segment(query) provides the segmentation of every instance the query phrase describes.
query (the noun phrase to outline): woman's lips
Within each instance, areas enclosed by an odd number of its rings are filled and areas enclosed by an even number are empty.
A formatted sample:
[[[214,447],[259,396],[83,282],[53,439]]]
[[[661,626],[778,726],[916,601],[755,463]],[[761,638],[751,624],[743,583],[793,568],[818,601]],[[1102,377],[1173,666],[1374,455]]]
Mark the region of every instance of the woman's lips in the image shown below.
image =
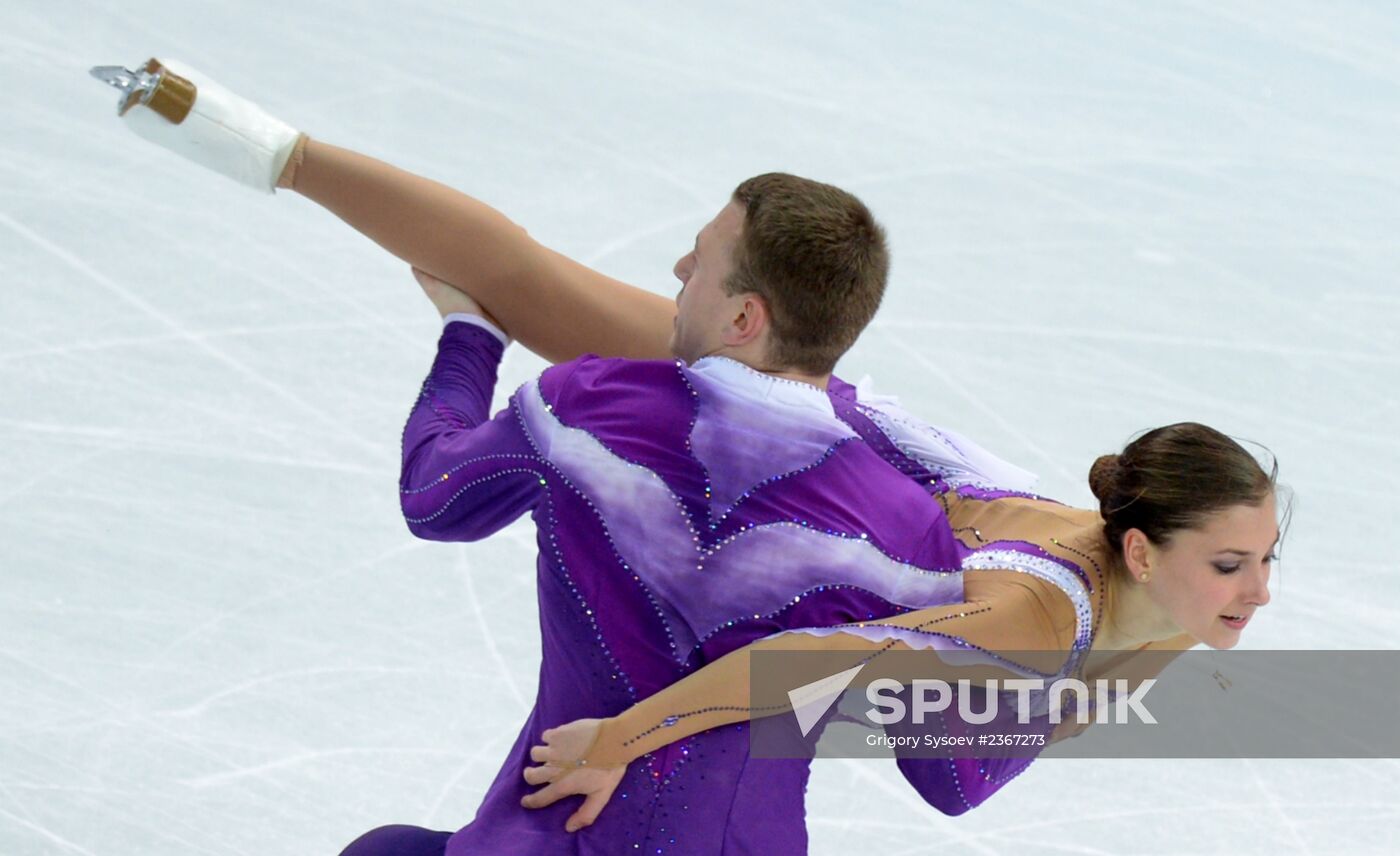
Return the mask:
[[[1223,615],[1219,617],[1226,625],[1234,629],[1242,629],[1249,620],[1248,616],[1229,616]]]

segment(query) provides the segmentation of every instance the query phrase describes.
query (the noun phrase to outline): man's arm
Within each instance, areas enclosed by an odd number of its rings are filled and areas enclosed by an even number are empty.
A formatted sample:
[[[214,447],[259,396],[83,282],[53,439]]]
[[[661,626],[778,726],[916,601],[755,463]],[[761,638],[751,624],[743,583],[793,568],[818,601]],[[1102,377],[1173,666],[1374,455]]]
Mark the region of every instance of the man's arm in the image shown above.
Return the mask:
[[[401,506],[411,533],[423,539],[446,541],[472,541],[491,535],[536,505],[545,492],[545,471],[512,407],[487,418],[506,339],[487,322],[464,318],[447,321],[440,339],[437,357],[405,426],[402,449]]]

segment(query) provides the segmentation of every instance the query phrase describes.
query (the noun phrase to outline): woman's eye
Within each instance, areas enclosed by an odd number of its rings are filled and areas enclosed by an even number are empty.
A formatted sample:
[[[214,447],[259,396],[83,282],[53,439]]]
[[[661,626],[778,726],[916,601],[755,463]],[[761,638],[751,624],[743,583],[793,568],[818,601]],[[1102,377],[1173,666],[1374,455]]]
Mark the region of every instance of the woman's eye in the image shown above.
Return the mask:
[[[1236,572],[1240,569],[1240,565],[1236,564],[1235,565],[1215,564],[1215,568],[1222,574],[1228,574]]]
[[[1263,557],[1262,563],[1266,565],[1270,564],[1278,560],[1278,555],[1272,553]]]

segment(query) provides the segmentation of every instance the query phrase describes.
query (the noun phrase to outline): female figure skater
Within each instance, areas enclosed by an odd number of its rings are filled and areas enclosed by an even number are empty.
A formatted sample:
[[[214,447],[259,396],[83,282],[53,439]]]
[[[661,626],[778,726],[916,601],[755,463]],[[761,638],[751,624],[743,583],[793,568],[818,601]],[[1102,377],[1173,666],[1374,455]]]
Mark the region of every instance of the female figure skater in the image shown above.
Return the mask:
[[[963,546],[963,601],[911,611],[870,603],[881,618],[856,625],[816,627],[771,637],[728,655],[613,718],[560,724],[531,755],[540,765],[521,772],[528,783],[545,786],[525,802],[537,809],[572,794],[586,798],[567,826],[575,830],[596,820],[630,760],[699,731],[749,718],[749,653],[758,650],[961,650],[1051,652],[1057,665],[1037,672],[1096,678],[1125,667],[1137,651],[1233,646],[1255,611],[1268,602],[1267,580],[1278,534],[1273,480],[1241,446],[1206,426],[1183,424],[1158,429],[1094,463],[1089,480],[1101,507],[1097,512],[1072,509],[1027,493],[1023,474],[897,408],[833,378],[828,394],[854,429],[942,505]],[[315,201],[420,271],[420,283],[431,294],[450,287],[470,296],[464,311],[477,311],[546,359],[563,362],[584,353],[645,359],[669,358],[673,302],[593,271],[536,243],[498,211],[450,188],[298,133],[189,69],[173,68],[198,86],[190,127],[177,131],[167,111],[128,103],[127,119],[143,135],[259,189],[288,188]],[[1028,765],[1029,759],[900,759],[900,770],[929,802],[948,814],[961,813],[983,801]],[[407,827],[382,827],[354,842],[347,854],[442,853],[448,834]],[[162,84],[134,76],[126,84],[132,93]],[[1091,665],[1087,653],[1128,652]],[[688,253],[677,265],[678,276],[693,260]]]
[[[587,797],[568,823],[576,829],[593,821],[611,796],[622,768],[634,759],[703,730],[751,718],[750,653],[778,651],[866,652],[873,658],[888,650],[958,650],[968,646],[1025,660],[1027,652],[1063,652],[1060,667],[1049,670],[1054,677],[1075,676],[1087,681],[1116,676],[1152,677],[1166,662],[1160,655],[1141,667],[1142,651],[1180,651],[1201,643],[1220,650],[1234,647],[1254,613],[1269,602],[1268,579],[1278,537],[1274,477],[1235,441],[1205,426],[1185,422],[1150,431],[1128,445],[1121,454],[1100,456],[1088,475],[1100,512],[938,480],[935,493],[965,549],[963,602],[907,612],[892,618],[781,633],[732,652],[611,719],[577,721],[545,732],[530,756],[540,764],[522,772],[527,783],[546,786],[526,799],[526,807],[541,808],[573,794]],[[900,770],[927,801],[949,815],[975,807],[1029,765],[1031,758],[997,759],[953,758],[899,758]],[[1068,718],[1058,737],[1076,731]]]

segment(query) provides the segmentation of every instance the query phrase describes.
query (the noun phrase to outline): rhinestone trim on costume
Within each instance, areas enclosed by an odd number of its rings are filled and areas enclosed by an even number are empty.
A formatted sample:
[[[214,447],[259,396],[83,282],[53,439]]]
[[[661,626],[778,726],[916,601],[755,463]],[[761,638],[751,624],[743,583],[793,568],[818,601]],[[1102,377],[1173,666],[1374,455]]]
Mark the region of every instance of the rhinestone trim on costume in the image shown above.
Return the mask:
[[[1089,596],[1083,581],[1066,568],[1052,560],[1027,554],[1016,550],[998,549],[984,549],[972,553],[962,561],[963,570],[998,570],[1007,569],[1027,573],[1052,584],[1063,591],[1071,600],[1075,608],[1077,628],[1075,647],[1076,651],[1088,646],[1092,640],[1093,614]]]

